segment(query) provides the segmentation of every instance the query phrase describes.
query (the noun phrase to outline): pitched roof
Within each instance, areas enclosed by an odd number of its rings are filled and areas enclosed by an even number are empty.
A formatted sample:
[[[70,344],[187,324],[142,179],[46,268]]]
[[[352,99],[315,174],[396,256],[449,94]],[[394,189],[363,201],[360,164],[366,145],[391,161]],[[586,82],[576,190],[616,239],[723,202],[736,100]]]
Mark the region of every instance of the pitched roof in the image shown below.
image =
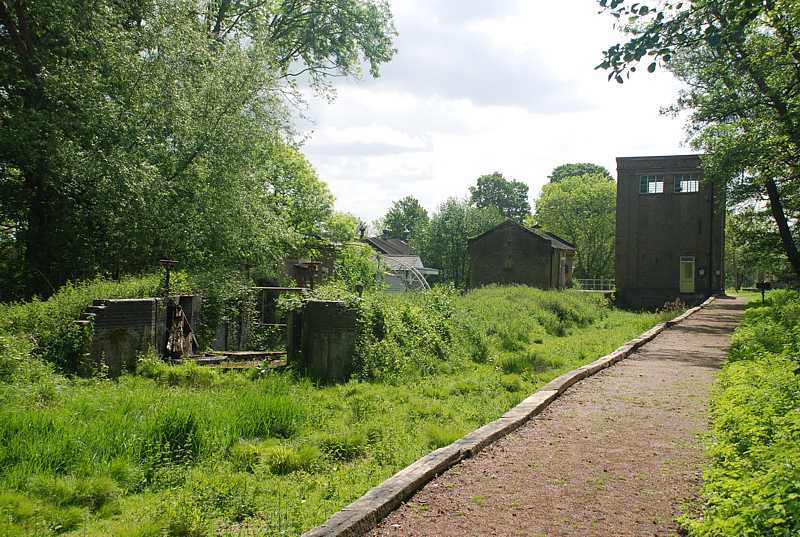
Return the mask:
[[[370,237],[365,239],[365,241],[378,251],[386,255],[397,256],[410,256],[414,255],[410,247],[406,241],[399,239],[386,239],[378,237]]]
[[[393,270],[400,269],[406,269],[409,267],[420,269],[425,268],[419,256],[390,256],[384,255],[383,260],[389,269]]]
[[[543,233],[549,236],[553,240],[560,242],[566,249],[570,249],[575,250],[576,246],[572,243],[566,240],[551,232],[540,230]]]
[[[468,242],[472,242],[493,232],[498,228],[510,225],[516,226],[520,229],[536,236],[542,239],[549,241],[552,247],[558,249],[570,251],[575,251],[576,247],[567,241],[553,234],[537,228],[531,229],[511,219],[506,219],[505,221],[490,229],[476,236],[468,238]]]

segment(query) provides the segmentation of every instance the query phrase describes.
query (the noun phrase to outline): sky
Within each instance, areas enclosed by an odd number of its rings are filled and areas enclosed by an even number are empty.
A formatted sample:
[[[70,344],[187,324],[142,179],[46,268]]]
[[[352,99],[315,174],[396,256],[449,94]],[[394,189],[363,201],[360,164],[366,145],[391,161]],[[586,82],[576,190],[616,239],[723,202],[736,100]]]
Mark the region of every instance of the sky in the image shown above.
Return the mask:
[[[553,168],[567,162],[591,162],[603,165],[615,175],[615,157],[690,153],[681,119],[660,115],[660,109],[674,102],[680,84],[665,70],[650,74],[642,69],[623,85],[607,81],[607,72],[593,69],[602,59],[602,51],[622,38],[614,31],[612,17],[598,13],[596,0],[391,0],[397,33],[395,59],[382,67],[379,79],[336,80],[336,100],[309,98],[308,121],[300,126],[307,137],[303,151],[336,197],[336,208],[371,222],[385,214],[393,201],[412,194],[431,212],[449,196],[464,197],[480,175],[498,171],[529,186],[531,205]]]

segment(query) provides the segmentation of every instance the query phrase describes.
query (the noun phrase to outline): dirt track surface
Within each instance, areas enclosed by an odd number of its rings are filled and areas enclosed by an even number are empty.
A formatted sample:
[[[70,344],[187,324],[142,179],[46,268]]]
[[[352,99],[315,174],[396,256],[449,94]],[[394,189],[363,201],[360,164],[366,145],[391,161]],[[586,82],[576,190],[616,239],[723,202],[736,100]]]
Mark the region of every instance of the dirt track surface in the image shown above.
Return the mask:
[[[517,431],[430,482],[407,503],[382,522],[370,536],[527,536],[532,537],[583,536],[657,536],[678,535],[674,518],[689,499],[696,497],[702,477],[703,453],[700,436],[707,430],[707,406],[712,386],[729,345],[731,333],[741,318],[745,303],[739,299],[719,299],[680,324],[669,329],[622,362],[576,384],[537,417]]]

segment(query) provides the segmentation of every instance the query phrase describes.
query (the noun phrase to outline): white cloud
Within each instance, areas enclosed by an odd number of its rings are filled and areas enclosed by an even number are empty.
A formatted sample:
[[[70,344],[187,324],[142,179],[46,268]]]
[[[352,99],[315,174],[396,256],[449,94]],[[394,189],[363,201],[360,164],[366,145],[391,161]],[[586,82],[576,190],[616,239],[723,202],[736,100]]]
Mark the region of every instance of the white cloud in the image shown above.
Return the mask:
[[[592,69],[600,60],[602,50],[616,40],[609,18],[599,15],[593,0],[571,0],[557,3],[461,0],[394,0],[393,5],[399,34],[397,58],[383,69],[382,78],[341,84],[334,103],[312,101],[310,113],[316,124],[304,150],[337,197],[337,207],[371,221],[383,214],[393,200],[412,193],[430,210],[450,195],[463,196],[479,175],[496,171],[528,183],[534,196],[554,167],[565,162],[588,161],[604,165],[614,174],[616,156],[689,152],[679,145],[684,136],[680,121],[659,116],[658,109],[674,100],[678,84],[668,73],[642,74],[622,86],[607,82],[605,73]]]

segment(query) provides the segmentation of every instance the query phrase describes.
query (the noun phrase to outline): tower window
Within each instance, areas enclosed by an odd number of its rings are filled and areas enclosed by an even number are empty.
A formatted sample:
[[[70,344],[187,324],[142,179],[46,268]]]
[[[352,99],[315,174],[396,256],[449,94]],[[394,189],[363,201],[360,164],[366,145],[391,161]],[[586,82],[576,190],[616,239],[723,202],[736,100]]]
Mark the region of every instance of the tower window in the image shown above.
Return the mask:
[[[676,175],[674,178],[674,191],[677,193],[684,193],[699,192],[699,180],[691,175]]]
[[[659,194],[664,192],[664,183],[663,176],[649,176],[645,175],[640,177],[640,194]]]

